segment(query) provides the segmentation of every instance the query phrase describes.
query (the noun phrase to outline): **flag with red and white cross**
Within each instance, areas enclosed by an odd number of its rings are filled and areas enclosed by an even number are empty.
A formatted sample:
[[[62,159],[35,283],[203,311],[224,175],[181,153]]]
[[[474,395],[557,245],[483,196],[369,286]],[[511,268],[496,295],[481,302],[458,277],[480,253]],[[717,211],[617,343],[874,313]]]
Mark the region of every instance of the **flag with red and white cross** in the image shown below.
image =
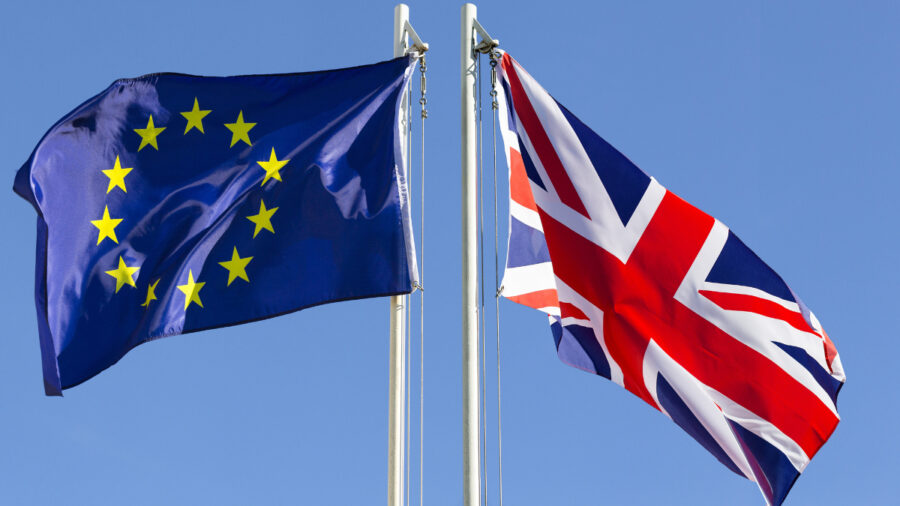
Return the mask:
[[[504,52],[498,68],[504,93],[499,93],[501,128],[510,175],[510,238],[502,291],[506,298],[548,313],[559,357],[568,364],[613,380],[671,418],[728,468],[756,482],[769,504],[780,504],[803,469],[840,422],[835,401],[845,378],[836,349],[814,315],[776,274],[723,224],[665,189],[553,99],[514,59]]]

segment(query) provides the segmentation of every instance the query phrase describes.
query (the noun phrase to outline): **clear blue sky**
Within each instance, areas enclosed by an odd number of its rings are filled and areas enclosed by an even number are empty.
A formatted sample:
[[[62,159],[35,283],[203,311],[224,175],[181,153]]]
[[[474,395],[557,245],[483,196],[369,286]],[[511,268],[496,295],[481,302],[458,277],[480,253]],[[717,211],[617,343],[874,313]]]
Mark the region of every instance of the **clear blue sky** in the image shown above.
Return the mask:
[[[562,103],[664,185],[732,227],[815,311],[840,351],[849,380],[838,402],[843,421],[790,493],[787,504],[884,504],[898,501],[896,476],[900,468],[896,365],[900,350],[898,235],[900,168],[900,5],[896,2],[610,2],[480,2],[480,22]],[[10,191],[0,201],[4,258],[0,276],[0,307],[4,329],[0,349],[0,504],[381,504],[386,498],[388,300],[379,299],[330,305],[248,325],[164,339],[138,348],[109,370],[58,398],[44,398],[33,300],[34,210]],[[391,57],[392,2],[259,2],[198,2],[14,2],[5,6],[0,41],[2,58],[0,160],[8,185],[44,132],[62,115],[118,78],[165,70],[210,75],[304,71],[363,64]],[[755,485],[731,473],[669,420],[614,384],[559,363],[544,315],[503,300],[504,496],[508,504],[761,504]],[[426,255],[426,325],[425,494],[428,504],[461,504],[461,460],[459,192],[459,2],[410,2],[413,25],[430,44]],[[488,438],[490,504],[496,494],[496,436]],[[487,413],[492,427],[496,413],[493,396]],[[492,293],[493,269],[487,269],[488,293]]]

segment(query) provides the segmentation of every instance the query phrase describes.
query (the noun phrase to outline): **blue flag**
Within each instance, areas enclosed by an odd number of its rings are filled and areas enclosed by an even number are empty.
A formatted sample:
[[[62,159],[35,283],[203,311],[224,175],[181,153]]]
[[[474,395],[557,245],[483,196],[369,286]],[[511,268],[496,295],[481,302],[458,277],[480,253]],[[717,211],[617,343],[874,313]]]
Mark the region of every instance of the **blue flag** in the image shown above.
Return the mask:
[[[400,135],[399,106],[415,60],[405,57],[367,66],[323,72],[229,77],[200,77],[176,74],[156,74],[118,81],[65,116],[45,135],[16,177],[14,190],[33,205],[38,212],[35,296],[46,394],[55,395],[98,374],[140,343],[162,337],[259,320],[327,302],[410,292],[416,273]]]

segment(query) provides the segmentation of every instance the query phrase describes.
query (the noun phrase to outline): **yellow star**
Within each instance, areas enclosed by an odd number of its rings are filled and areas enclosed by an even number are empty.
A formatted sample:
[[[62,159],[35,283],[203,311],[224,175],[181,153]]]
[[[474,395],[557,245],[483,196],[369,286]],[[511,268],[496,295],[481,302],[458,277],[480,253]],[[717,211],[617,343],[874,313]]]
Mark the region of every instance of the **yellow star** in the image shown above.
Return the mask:
[[[199,296],[199,293],[205,284],[205,282],[195,282],[191,270],[189,270],[189,279],[185,285],[178,285],[177,288],[185,294],[185,311],[189,307],[190,303],[194,302],[202,308],[203,305]]]
[[[246,266],[253,258],[252,256],[243,258],[240,257],[235,246],[234,248],[231,260],[227,261],[219,262],[220,265],[228,270],[228,276],[227,287],[237,278],[240,278],[248,282],[250,282],[245,270]]]
[[[104,272],[116,279],[116,287],[115,292],[117,293],[121,287],[127,284],[133,287],[136,287],[133,277],[132,277],[135,272],[139,270],[139,267],[128,267],[122,257],[120,255],[117,269],[106,271]]]
[[[233,147],[238,141],[242,141],[252,146],[248,133],[257,123],[245,123],[243,117],[242,111],[241,110],[235,123],[228,123],[224,125],[232,132],[232,137],[230,147]]]
[[[107,194],[114,188],[118,187],[127,193],[127,190],[125,184],[124,179],[132,170],[132,168],[122,168],[120,162],[119,156],[117,156],[113,168],[106,170],[101,170],[109,179]]]
[[[138,129],[133,130],[140,135],[142,139],[138,151],[142,150],[148,144],[158,150],[157,140],[156,137],[167,127],[155,127],[152,114],[150,115],[147,126],[146,128]]]
[[[124,219],[111,219],[108,210],[108,206],[105,206],[102,218],[97,220],[91,220],[91,223],[99,230],[97,242],[99,246],[103,240],[108,237],[118,244],[117,238],[115,232],[115,227]]]
[[[158,299],[155,295],[155,289],[158,284],[160,280],[158,278],[156,281],[149,285],[147,290],[146,301],[140,306],[145,307],[149,306],[150,302]]]
[[[212,110],[200,110],[196,96],[192,111],[182,112],[180,114],[187,119],[187,124],[184,133],[187,134],[191,129],[196,127],[201,133],[205,133],[203,128],[202,119],[209,114]]]
[[[282,181],[279,170],[285,166],[290,161],[289,159],[281,160],[277,160],[274,148],[272,148],[269,161],[260,161],[256,162],[266,171],[266,174],[262,184],[263,185],[271,178]]]
[[[274,234],[274,230],[271,223],[271,218],[278,208],[266,209],[264,202],[261,199],[259,214],[248,216],[246,218],[255,224],[255,228],[253,236],[255,238],[262,229],[266,229]]]

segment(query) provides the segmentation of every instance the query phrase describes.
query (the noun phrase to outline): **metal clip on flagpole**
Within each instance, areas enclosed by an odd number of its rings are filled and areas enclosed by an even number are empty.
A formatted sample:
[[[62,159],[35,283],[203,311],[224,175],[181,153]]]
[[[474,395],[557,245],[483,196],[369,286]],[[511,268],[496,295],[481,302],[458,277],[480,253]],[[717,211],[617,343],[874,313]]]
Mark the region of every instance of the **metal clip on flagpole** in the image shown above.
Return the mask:
[[[480,500],[481,478],[479,472],[480,455],[479,440],[479,398],[478,353],[477,258],[476,197],[477,193],[476,154],[477,145],[476,74],[477,52],[489,52],[499,45],[499,41],[492,38],[477,20],[477,6],[467,2],[461,9],[461,56],[462,210],[462,277],[463,287],[462,310],[463,332],[462,336],[463,382],[463,456],[464,471],[463,496],[465,506],[479,506]],[[476,34],[482,39],[476,46]]]
[[[404,417],[407,393],[405,385],[407,372],[404,360],[407,344],[404,329],[406,318],[408,296],[392,296],[390,300],[390,353],[389,410],[388,499],[388,506],[399,506],[403,505],[404,485],[405,435],[406,430]],[[422,54],[428,50],[428,44],[423,42],[409,22],[409,7],[404,4],[397,4],[394,11],[393,57],[403,56],[412,51]],[[402,153],[406,153],[409,129],[408,118],[408,95],[405,93],[400,106],[401,136]],[[407,36],[413,39],[413,46],[408,45]]]

